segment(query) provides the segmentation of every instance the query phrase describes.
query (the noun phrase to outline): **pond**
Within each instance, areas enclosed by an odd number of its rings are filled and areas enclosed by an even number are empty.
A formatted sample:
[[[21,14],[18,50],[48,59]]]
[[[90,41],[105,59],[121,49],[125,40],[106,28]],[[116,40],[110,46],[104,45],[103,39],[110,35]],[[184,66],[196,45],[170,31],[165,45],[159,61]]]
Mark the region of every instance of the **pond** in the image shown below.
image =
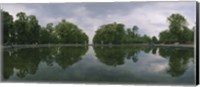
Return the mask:
[[[164,84],[169,85],[195,85],[195,69],[194,48],[187,48],[153,47],[125,47],[115,46],[111,47],[107,46],[98,46],[94,47],[90,46],[81,46],[79,47],[52,47],[30,48],[9,48],[3,49],[3,81],[13,82],[55,82],[74,83],[78,82],[83,83],[98,83],[133,84],[156,84],[160,85]]]

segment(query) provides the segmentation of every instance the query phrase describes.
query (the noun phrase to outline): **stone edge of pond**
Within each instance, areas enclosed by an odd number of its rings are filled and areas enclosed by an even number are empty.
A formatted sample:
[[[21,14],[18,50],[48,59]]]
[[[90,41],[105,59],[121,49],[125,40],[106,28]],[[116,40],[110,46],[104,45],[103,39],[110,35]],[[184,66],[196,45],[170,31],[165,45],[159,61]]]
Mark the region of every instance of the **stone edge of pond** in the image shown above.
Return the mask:
[[[193,48],[196,46],[193,44],[177,44],[179,45],[175,44],[159,44],[151,45],[151,46],[147,44],[129,44],[115,45],[110,45],[104,44],[106,45],[96,44],[37,44],[35,45],[13,45],[1,46],[4,48],[31,48],[46,47],[52,47],[61,46],[66,47],[64,46],[68,47],[66,46],[72,46],[76,47],[81,46],[110,46],[108,47],[112,46],[110,47],[115,46],[140,46],[155,47],[182,47]]]

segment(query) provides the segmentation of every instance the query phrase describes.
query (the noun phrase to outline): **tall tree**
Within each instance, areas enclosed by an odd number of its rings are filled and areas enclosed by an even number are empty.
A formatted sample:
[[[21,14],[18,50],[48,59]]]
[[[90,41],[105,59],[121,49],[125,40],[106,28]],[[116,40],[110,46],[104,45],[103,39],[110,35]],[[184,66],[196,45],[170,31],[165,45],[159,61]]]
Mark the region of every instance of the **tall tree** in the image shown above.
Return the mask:
[[[121,44],[123,41],[125,34],[124,25],[122,24],[117,24],[116,22],[114,23],[108,24],[100,26],[101,27],[97,30],[95,35],[93,39],[93,43],[104,44]]]
[[[154,36],[153,35],[152,40],[154,43],[158,43],[158,39]]]
[[[182,37],[183,37],[183,31],[186,29],[188,29],[187,24],[188,26],[186,19],[184,18],[185,17],[180,14],[172,14],[172,15],[168,17],[168,20],[170,24],[169,26],[169,30],[176,38],[177,36],[177,41],[182,43],[184,40]]]
[[[78,44],[82,43],[80,44],[88,43],[88,38],[86,34],[74,24],[67,21],[63,19],[57,26],[56,24],[56,31],[55,31],[57,35],[60,42],[63,43],[69,44],[73,44],[80,43]]]
[[[17,15],[17,20],[14,22],[15,32],[16,43],[19,44],[23,44],[28,43],[26,42],[30,40],[26,37],[29,37],[28,30],[28,21],[27,23],[28,18],[26,14],[24,12],[21,12],[17,13],[16,17]]]
[[[13,41],[13,37],[14,33],[13,28],[13,19],[12,14],[11,16],[8,12],[1,10],[2,14],[2,20],[3,18],[2,23],[3,28],[2,26],[3,30],[3,34],[2,32],[3,36],[3,44],[8,44],[13,43],[10,41]]]
[[[168,17],[169,25],[169,30],[167,30],[160,32],[159,36],[160,42],[167,43],[173,43],[177,42],[182,43],[189,43],[187,42],[192,43],[194,40],[194,34],[193,30],[189,29],[188,26],[186,19],[180,14],[172,14],[172,15]]]
[[[40,42],[38,41],[39,39],[39,32],[41,27],[40,26],[38,23],[38,21],[34,15],[30,15],[29,17],[28,15],[28,32],[27,32],[29,35],[29,42],[30,44],[34,44]]]

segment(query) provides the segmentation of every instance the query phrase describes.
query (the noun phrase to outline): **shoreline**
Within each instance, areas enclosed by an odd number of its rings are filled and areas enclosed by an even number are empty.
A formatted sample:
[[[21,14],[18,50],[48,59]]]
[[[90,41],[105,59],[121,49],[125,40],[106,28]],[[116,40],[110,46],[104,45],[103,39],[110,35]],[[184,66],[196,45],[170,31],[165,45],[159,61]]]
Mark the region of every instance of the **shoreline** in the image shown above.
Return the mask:
[[[110,46],[108,47],[117,46],[134,46],[132,47],[136,46],[140,46],[155,47],[183,47],[192,48],[197,47],[193,44],[156,44],[152,45],[144,44],[121,44],[119,45],[115,44],[109,45],[111,44],[102,44],[104,45],[100,44],[35,44],[31,45],[29,44],[27,45],[10,45],[2,46],[2,48],[31,48],[46,47],[52,47],[61,46],[65,47],[72,46],[76,47],[81,46]]]

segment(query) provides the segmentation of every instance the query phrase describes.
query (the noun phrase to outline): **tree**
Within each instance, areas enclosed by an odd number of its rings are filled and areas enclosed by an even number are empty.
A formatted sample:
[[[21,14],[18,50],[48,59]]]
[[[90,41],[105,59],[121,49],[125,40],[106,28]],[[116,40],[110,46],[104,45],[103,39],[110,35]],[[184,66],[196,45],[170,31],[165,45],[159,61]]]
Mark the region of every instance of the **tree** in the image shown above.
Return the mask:
[[[139,28],[135,25],[134,25],[132,29],[130,28],[128,28],[125,32],[124,26],[125,28],[124,24],[123,24],[111,23],[113,24],[108,24],[100,26],[101,27],[97,30],[95,35],[93,39],[93,43],[96,44],[126,44],[143,43],[148,43],[152,40],[151,39],[150,37],[146,35],[142,36],[140,36],[137,32]]]
[[[27,32],[29,35],[29,43],[31,44],[35,44],[39,42],[39,40],[38,42],[39,38],[40,24],[39,26],[38,21],[34,15],[30,15],[29,17],[28,15],[28,32]]]
[[[46,27],[41,28],[40,31],[40,35],[38,36],[40,36],[39,40],[40,44],[49,44],[58,43],[58,39],[56,33],[55,32],[55,28],[53,27],[53,23],[48,23],[46,26]]]
[[[82,32],[82,30],[77,27],[77,26],[72,23],[68,22],[67,21],[63,19],[57,26],[56,24],[56,31],[55,31],[58,37],[60,43],[74,44],[79,43],[83,43],[81,44],[85,43],[88,43],[88,38],[86,34]]]
[[[153,43],[158,43],[158,39],[154,36],[152,38]]]
[[[13,37],[14,33],[13,28],[13,19],[12,14],[11,16],[8,12],[1,10],[2,12],[2,17],[3,21],[2,19],[2,24],[3,28],[2,26],[3,30],[3,42],[4,46],[6,44],[11,44],[12,42],[13,40],[14,42]]]
[[[169,27],[170,32],[175,35],[179,35],[184,28],[187,27],[187,22],[185,18],[180,14],[172,14],[172,15],[168,17],[168,20],[170,24]]]
[[[17,19],[14,23],[15,30],[15,34],[16,44],[23,44],[28,43],[26,42],[30,39],[27,38],[29,35],[27,30],[28,26],[27,27],[28,24],[27,19],[28,19],[27,15],[23,12],[18,12],[20,13],[17,13],[16,17],[17,15]]]
[[[137,27],[139,26],[134,25],[132,29],[132,33],[133,31],[135,35],[136,34],[139,28]]]
[[[169,30],[162,31],[159,35],[160,41],[160,42],[167,43],[173,43],[177,42],[182,43],[186,43],[191,42],[189,43],[193,42],[194,38],[193,39],[194,32],[188,28],[188,25],[186,19],[180,14],[172,14],[172,15],[168,17],[168,20],[170,24],[169,25]]]
[[[50,42],[49,39],[50,34],[47,30],[46,28],[42,28],[40,29],[39,42],[41,44],[46,44]]]
[[[194,31],[189,29],[186,27],[185,27],[182,32],[181,35],[181,37],[180,38],[182,43],[188,43],[189,42],[190,43],[194,41]]]
[[[123,24],[111,23],[112,24],[108,24],[100,26],[101,27],[97,30],[95,35],[93,39],[93,43],[102,44],[122,44],[123,42],[124,36],[125,38],[125,33],[124,26]]]
[[[15,35],[16,43],[19,44],[34,44],[38,43],[39,38],[40,24],[39,26],[37,18],[33,15],[27,16],[24,12],[20,12],[16,14],[17,18],[17,19],[14,24],[15,31]]]
[[[178,38],[170,32],[166,30],[161,32],[160,32],[159,36],[160,40],[159,38],[160,42],[170,44],[168,43],[173,43],[177,41]]]

